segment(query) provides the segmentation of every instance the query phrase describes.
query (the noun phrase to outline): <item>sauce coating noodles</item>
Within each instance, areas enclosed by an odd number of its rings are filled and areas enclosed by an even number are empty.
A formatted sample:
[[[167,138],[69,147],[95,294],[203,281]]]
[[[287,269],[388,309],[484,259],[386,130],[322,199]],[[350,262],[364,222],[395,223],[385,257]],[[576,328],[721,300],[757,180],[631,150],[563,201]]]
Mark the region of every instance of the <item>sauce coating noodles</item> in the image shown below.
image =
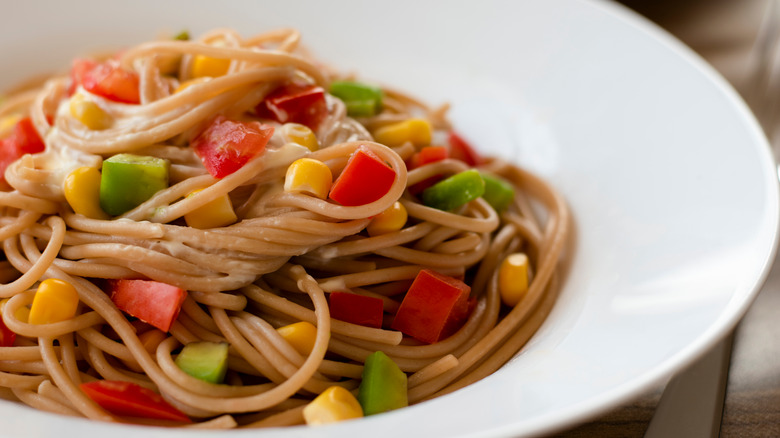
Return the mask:
[[[478,167],[511,183],[515,195],[507,209],[499,213],[481,197],[451,212],[427,207],[409,188],[434,176],[449,176],[470,169],[465,162],[449,158],[407,170],[407,165],[419,148],[408,141],[391,147],[374,141],[373,132],[414,116],[424,118],[434,127],[433,145],[452,129],[445,117],[447,107],[431,108],[401,93],[385,88],[382,111],[374,115],[350,118],[345,102],[327,94],[327,112],[314,131],[320,147],[313,152],[286,144],[279,122],[260,120],[277,128],[262,154],[221,179],[209,174],[190,143],[218,113],[231,120],[257,119],[255,107],[281,85],[295,80],[327,87],[338,76],[299,48],[299,32],[283,29],[244,39],[232,30],[217,29],[193,41],[155,41],[128,48],[115,56],[119,67],[138,76],[138,104],[117,102],[78,87],[112,120],[107,126],[92,130],[70,112],[72,76],[51,77],[38,88],[12,95],[1,104],[0,117],[28,116],[47,146],[44,152],[22,156],[8,165],[0,198],[0,232],[5,260],[0,262],[0,292],[3,322],[16,336],[15,346],[0,347],[0,395],[46,411],[100,420],[167,425],[165,421],[117,416],[101,408],[78,385],[98,379],[129,381],[161,394],[169,403],[195,421],[190,427],[234,428],[303,424],[303,409],[317,394],[334,385],[356,392],[367,355],[382,350],[408,375],[408,397],[410,405],[449,393],[489,375],[514,356],[542,323],[556,300],[559,264],[568,238],[569,215],[562,197],[544,181],[505,160],[486,158]],[[471,286],[472,310],[455,334],[430,344],[420,343],[385,324],[380,329],[330,319],[327,294],[340,290],[381,299],[388,319],[396,312],[410,283],[423,268],[466,281]],[[85,166],[99,169],[108,157],[122,153],[162,158],[170,162],[170,186],[111,220],[75,214],[65,196],[63,182],[73,169]],[[371,203],[349,206],[283,189],[286,169],[303,155],[325,163],[336,177],[359,147],[367,148],[396,171],[388,191]],[[118,309],[105,289],[113,279],[149,279],[187,290],[180,312],[168,332],[150,347],[143,333],[151,329]],[[47,278],[63,279],[75,287],[80,301],[74,318],[36,325],[21,316],[33,301],[38,283]],[[174,361],[181,346],[200,340],[230,344],[227,374],[223,384],[210,383],[185,373]],[[528,291],[515,307],[503,306],[498,285],[499,266],[508,253],[525,252],[530,260],[532,276]],[[227,194],[238,218],[235,224],[201,229],[186,226],[185,216]],[[363,231],[372,219],[398,201],[407,209],[409,219],[401,229],[372,237]],[[275,328],[306,320],[317,327],[312,352],[301,355]],[[229,60],[225,74],[192,82],[194,65],[206,58]]]

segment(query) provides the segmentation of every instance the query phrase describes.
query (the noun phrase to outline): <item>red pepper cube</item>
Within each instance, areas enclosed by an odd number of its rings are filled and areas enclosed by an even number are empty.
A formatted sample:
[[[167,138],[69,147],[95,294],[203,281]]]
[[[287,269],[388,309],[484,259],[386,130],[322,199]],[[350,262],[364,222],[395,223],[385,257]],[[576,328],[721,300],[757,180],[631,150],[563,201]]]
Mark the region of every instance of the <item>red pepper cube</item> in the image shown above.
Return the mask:
[[[472,167],[479,165],[484,161],[471,145],[453,131],[449,133],[450,157],[464,162]]]
[[[443,146],[426,146],[412,156],[410,160],[410,169],[414,169],[428,164],[447,159],[449,155],[447,149]]]
[[[162,396],[137,384],[125,381],[99,380],[80,384],[81,390],[90,398],[104,409],[114,414],[123,416],[158,419],[178,422],[191,423],[190,418],[164,400]]]
[[[345,167],[332,186],[329,197],[338,203],[345,206],[355,206],[364,205],[378,200],[389,191],[396,177],[396,172],[366,146],[360,146],[349,159]]]
[[[231,174],[239,169],[252,159],[263,154],[266,146],[273,134],[274,130],[272,126],[253,121],[247,122],[230,120],[222,116],[217,116],[204,131],[193,140],[191,145],[209,173],[215,178],[222,178]]]
[[[330,305],[330,313],[332,318],[343,321],[359,325],[376,328],[381,328],[383,319],[383,301],[379,298],[372,297],[343,292],[332,292],[329,299]]]
[[[159,282],[147,280],[135,280],[122,279],[109,281],[112,302],[121,310],[165,332],[169,331],[171,326],[176,319],[183,303],[187,296],[187,292],[178,287]]]
[[[297,123],[305,125],[313,130],[317,129],[328,113],[324,89],[318,85],[295,82],[291,82],[276,89],[267,96],[256,108],[257,113],[262,117],[273,119],[281,123]]]
[[[12,331],[6,326],[1,317],[0,318],[0,347],[9,347],[13,346],[16,338],[16,333]]]
[[[464,314],[468,314],[469,306],[468,302],[470,287],[461,281],[438,273],[432,270],[426,269],[420,271],[403,300],[391,325],[392,328],[426,343],[433,343],[455,332],[465,320]]]

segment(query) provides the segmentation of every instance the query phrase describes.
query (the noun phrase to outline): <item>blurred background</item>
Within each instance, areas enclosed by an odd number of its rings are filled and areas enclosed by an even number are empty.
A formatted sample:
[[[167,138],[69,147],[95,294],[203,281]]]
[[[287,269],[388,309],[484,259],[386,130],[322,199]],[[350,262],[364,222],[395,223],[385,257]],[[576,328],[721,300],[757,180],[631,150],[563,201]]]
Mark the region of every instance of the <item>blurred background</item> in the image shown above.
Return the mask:
[[[718,407],[713,415],[713,426],[693,430],[689,428],[687,415],[698,415],[693,407],[698,401],[695,394],[687,394],[692,403],[690,409],[653,419],[659,411],[664,389],[660,387],[590,422],[555,436],[568,438],[577,437],[656,437],[661,436],[684,437],[712,436],[729,437],[780,437],[780,265],[776,262],[753,306],[734,332],[733,343],[726,341],[721,382],[725,387],[716,403]],[[780,135],[780,58],[780,0],[621,0],[622,4],[659,25],[699,54],[733,85],[753,111],[777,152]]]

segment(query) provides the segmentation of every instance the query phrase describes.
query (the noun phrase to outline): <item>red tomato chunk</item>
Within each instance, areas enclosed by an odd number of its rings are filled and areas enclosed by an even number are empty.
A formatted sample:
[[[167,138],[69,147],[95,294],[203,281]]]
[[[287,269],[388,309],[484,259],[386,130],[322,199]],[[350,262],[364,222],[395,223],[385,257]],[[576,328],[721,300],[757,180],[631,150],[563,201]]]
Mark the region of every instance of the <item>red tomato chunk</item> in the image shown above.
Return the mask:
[[[482,164],[483,160],[471,145],[453,131],[449,133],[450,153],[450,157],[464,162],[473,167]]]
[[[248,122],[230,120],[222,116],[218,116],[211,123],[192,143],[192,146],[209,173],[216,178],[222,178],[233,173],[242,167],[250,160],[262,154],[274,131],[274,127],[254,121]]]
[[[332,186],[329,197],[338,203],[345,206],[357,206],[366,204],[376,201],[386,194],[391,188],[397,173],[379,157],[365,146],[360,146],[352,155],[341,173]]]
[[[73,63],[71,74],[71,83],[68,91],[70,96],[74,93],[78,85],[82,86],[85,90],[93,94],[98,95],[110,100],[123,103],[136,104],[140,103],[139,78],[137,74],[121,67],[117,61],[113,60],[100,63],[89,59],[76,59]]]
[[[448,336],[457,331],[465,320],[469,311],[469,304],[468,299],[471,287],[457,279],[443,275],[432,270],[424,269],[417,276],[402,302],[391,325],[392,328],[426,343],[433,343]]]
[[[81,384],[80,387],[84,393],[104,409],[115,415],[166,420],[189,423],[193,422],[187,416],[164,400],[161,395],[134,383],[123,381],[99,380]]]
[[[275,120],[281,123],[300,123],[315,131],[328,114],[325,91],[321,86],[296,82],[292,82],[278,88],[269,94],[257,107],[258,115]]]
[[[176,319],[187,294],[184,290],[174,286],[159,282],[147,280],[135,280],[122,279],[109,281],[109,286],[112,300],[119,309],[165,332],[169,331],[171,326]]]
[[[1,317],[0,318],[0,347],[9,347],[13,346],[15,341],[16,333],[12,331],[6,326]]]
[[[443,146],[425,146],[418,152],[413,155],[410,161],[410,168],[414,169],[428,164],[447,159],[449,155],[447,149]]]
[[[25,154],[33,154],[45,151],[45,145],[29,117],[25,117],[18,122],[9,136],[0,140],[0,182],[5,181],[4,173],[7,167]]]
[[[377,328],[381,328],[383,319],[383,301],[379,298],[372,297],[343,292],[334,292],[330,294],[330,309],[331,317],[335,319],[359,325]]]

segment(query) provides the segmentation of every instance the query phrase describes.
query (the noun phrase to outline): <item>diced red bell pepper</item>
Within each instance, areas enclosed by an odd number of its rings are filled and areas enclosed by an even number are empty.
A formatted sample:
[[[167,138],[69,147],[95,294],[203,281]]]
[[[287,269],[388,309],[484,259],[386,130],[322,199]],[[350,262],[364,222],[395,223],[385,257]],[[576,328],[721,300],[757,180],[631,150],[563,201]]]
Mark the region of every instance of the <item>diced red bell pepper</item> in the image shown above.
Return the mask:
[[[71,72],[71,83],[69,87],[69,94],[75,92],[76,87],[80,84],[89,92],[106,98],[113,101],[132,104],[138,104],[140,100],[139,83],[139,76],[135,73],[122,68],[115,59],[100,63],[87,59],[76,59],[73,64]]]
[[[15,341],[16,333],[12,331],[6,326],[1,317],[0,318],[0,347],[8,347],[13,346]]]
[[[165,401],[161,395],[134,383],[123,381],[103,380],[81,383],[80,387],[85,394],[103,408],[113,414],[123,416],[166,420],[178,422],[191,423],[192,421],[189,417]]]
[[[425,269],[420,271],[401,304],[391,325],[392,328],[426,343],[433,343],[448,336],[456,331],[465,320],[469,310],[468,300],[471,287],[459,280],[441,274],[432,270]]]
[[[383,319],[383,301],[379,298],[372,297],[343,292],[331,292],[329,301],[331,318],[368,327],[381,328]]]
[[[0,139],[0,181],[5,181],[4,173],[9,164],[15,161],[25,154],[33,154],[45,151],[45,145],[29,117],[24,117],[14,127],[10,135],[4,139]]]
[[[453,131],[451,131],[449,135],[450,153],[450,157],[464,162],[470,166],[474,167],[482,163],[483,159],[475,150],[471,145]]]
[[[361,145],[349,159],[345,167],[332,186],[329,197],[338,203],[345,206],[357,206],[367,204],[378,200],[389,191],[396,177],[396,172],[367,147]]]
[[[426,146],[412,156],[409,163],[410,169],[414,169],[428,164],[447,159],[449,155],[446,147],[440,146]],[[433,176],[409,187],[410,194],[417,194],[429,187],[433,185],[441,179],[441,176]]]
[[[167,284],[155,281],[135,279],[109,280],[109,288],[112,300],[119,309],[167,333],[176,319],[187,294],[183,289]]]
[[[281,123],[297,123],[305,125],[315,131],[328,114],[325,91],[322,87],[316,85],[297,82],[290,82],[274,90],[257,106],[256,110],[261,117],[273,119]]]
[[[204,131],[193,140],[192,145],[208,172],[216,178],[222,178],[235,172],[252,159],[262,154],[274,131],[272,126],[253,121],[247,122],[230,120],[222,116],[217,116]]]

